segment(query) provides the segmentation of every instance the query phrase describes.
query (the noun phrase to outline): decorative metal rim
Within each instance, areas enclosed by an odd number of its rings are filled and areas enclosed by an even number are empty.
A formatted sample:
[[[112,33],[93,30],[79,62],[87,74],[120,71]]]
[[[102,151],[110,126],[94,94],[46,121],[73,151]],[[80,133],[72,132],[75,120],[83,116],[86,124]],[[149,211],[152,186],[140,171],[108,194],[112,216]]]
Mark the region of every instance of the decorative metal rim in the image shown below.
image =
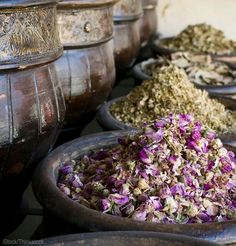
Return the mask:
[[[112,36],[109,37],[105,39],[98,41],[87,44],[80,45],[78,44],[74,44],[70,43],[66,44],[67,43],[63,44],[63,46],[64,50],[73,49],[77,49],[88,48],[97,46],[108,42],[114,38],[113,34]]]
[[[16,57],[13,61],[12,58],[10,61],[2,62],[0,65],[0,72],[1,70],[12,69],[24,69],[33,66],[50,62],[52,62],[62,56],[63,52],[63,48],[62,46],[58,48],[53,50],[46,56],[43,54],[36,56],[38,55],[34,55],[30,60],[30,57],[28,56],[17,58]]]
[[[40,5],[50,4],[54,3],[57,3],[61,0],[4,0],[0,2],[0,8],[13,8],[28,7]]]
[[[122,22],[130,22],[138,20],[142,18],[143,17],[143,13],[140,14],[131,16],[113,16],[113,20],[116,24],[117,21],[117,23]]]
[[[81,1],[77,0],[65,0],[61,2],[60,1],[57,8],[60,9],[68,9],[85,8],[92,8],[96,7],[111,6],[117,3],[119,0],[84,0]]]

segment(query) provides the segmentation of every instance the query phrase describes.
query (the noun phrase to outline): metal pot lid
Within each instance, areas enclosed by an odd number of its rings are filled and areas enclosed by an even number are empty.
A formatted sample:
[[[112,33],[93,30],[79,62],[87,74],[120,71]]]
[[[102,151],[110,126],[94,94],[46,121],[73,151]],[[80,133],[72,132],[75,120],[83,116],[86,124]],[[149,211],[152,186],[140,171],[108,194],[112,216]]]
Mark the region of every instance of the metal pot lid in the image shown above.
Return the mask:
[[[45,4],[56,3],[60,0],[1,0],[0,3],[0,8],[8,8],[23,7],[39,5]]]
[[[120,0],[64,0],[60,2],[58,6],[59,9],[72,8],[88,8],[93,7],[108,6],[113,5],[119,1]]]

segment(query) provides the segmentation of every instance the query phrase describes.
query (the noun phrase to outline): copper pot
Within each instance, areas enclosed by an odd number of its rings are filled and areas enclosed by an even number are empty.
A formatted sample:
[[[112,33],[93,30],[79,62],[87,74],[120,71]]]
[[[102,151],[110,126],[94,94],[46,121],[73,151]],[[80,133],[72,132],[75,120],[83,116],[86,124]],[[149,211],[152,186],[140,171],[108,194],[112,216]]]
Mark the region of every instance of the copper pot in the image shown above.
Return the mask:
[[[118,73],[122,73],[124,69],[132,65],[134,62],[139,52],[140,46],[140,21],[143,12],[142,7],[142,0],[120,0],[114,7],[113,13],[114,27],[114,36],[115,54],[115,58],[116,68]]]
[[[64,100],[60,86],[59,86],[55,69],[53,61],[62,54],[62,47],[60,43],[56,23],[56,0],[37,1],[29,0],[20,0],[16,1],[0,1],[0,116],[0,180],[1,208],[8,209],[17,206],[22,194],[30,179],[34,168],[38,161],[44,157],[51,149],[55,141],[63,122],[65,110]],[[1,216],[0,231],[2,230],[2,220]],[[1,210],[0,216],[6,211]]]
[[[113,31],[112,8],[116,0],[109,0],[103,1],[99,0],[91,1],[80,1],[76,0],[72,1],[67,1],[63,0],[58,7],[58,22],[60,35],[65,49],[64,55],[56,63],[56,69],[64,92],[67,107],[66,120],[67,126],[77,127],[81,127],[82,121],[90,113],[95,111],[98,106],[106,100],[112,89],[115,79],[115,69],[113,51]]]
[[[141,22],[140,28],[142,29],[140,30],[141,36],[141,43],[143,47],[150,39],[152,37],[156,34],[157,30],[157,15],[156,11],[157,7],[157,0],[142,0],[143,12],[143,16]]]

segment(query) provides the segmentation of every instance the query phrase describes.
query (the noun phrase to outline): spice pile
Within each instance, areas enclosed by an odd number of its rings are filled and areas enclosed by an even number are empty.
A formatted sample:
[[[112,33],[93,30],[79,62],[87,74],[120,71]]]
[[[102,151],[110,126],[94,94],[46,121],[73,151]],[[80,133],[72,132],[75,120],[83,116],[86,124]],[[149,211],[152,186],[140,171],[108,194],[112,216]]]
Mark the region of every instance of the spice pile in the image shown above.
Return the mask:
[[[194,83],[201,85],[227,85],[236,84],[236,71],[232,69],[224,63],[218,62],[212,60],[211,56],[207,55],[195,55],[191,53],[185,52],[177,52],[170,55],[170,60],[166,57],[159,57],[155,60],[150,58],[150,61],[144,62],[142,66],[142,70],[149,75],[152,76],[158,71],[160,67],[164,65],[173,64],[179,67],[179,68],[183,68],[188,76],[189,80]]]
[[[236,215],[236,160],[233,152],[227,151],[212,130],[205,128],[190,115],[169,115],[145,126],[140,133],[119,140],[119,144],[111,149],[98,151],[84,157],[80,160],[66,163],[61,167],[58,187],[69,197],[90,208],[114,215],[131,218],[135,220],[162,223],[193,223],[218,222],[233,219]]]
[[[236,125],[236,118],[233,112],[226,110],[224,106],[215,100],[209,98],[207,92],[195,88],[193,84],[189,81],[185,72],[174,65],[165,66],[160,69],[151,80],[145,81],[139,86],[135,87],[128,95],[115,103],[111,105],[110,109],[113,116],[118,120],[132,126],[139,127],[143,125],[143,122],[150,122],[159,117],[164,117],[170,113],[175,113],[194,114],[194,117],[208,127],[215,130],[219,133],[223,133],[229,131],[229,128],[235,129]]]
[[[187,26],[183,31],[176,36],[172,38],[168,39],[164,39],[159,43],[163,46],[174,50],[183,51],[191,51],[195,53],[199,53],[204,52],[202,53],[221,54],[225,54],[230,53],[236,51],[236,42],[231,40],[227,39],[222,31],[215,28],[213,26],[202,23],[203,24],[191,25]]]

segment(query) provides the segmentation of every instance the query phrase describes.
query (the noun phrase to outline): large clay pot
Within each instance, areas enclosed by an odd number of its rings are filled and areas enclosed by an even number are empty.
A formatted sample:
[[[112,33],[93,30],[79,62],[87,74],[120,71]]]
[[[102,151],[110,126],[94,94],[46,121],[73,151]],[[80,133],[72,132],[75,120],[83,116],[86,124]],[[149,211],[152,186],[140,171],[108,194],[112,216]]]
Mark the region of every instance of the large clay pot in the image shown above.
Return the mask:
[[[146,45],[149,40],[153,37],[154,37],[157,32],[157,0],[142,0],[143,12],[143,16],[141,22],[141,27],[140,25],[141,31],[140,29],[141,37],[141,42],[142,46]]]
[[[120,74],[127,68],[131,66],[134,62],[139,52],[140,46],[140,20],[142,16],[142,0],[120,0],[114,7],[113,14],[114,28],[115,61],[116,65],[117,73]]]
[[[115,79],[115,70],[113,50],[113,31],[112,8],[116,0],[108,0],[104,1],[98,0],[92,1],[88,0],[82,1],[77,0],[71,1],[63,0],[58,6],[58,22],[61,39],[65,49],[64,54],[56,63],[56,69],[61,83],[67,106],[66,119],[67,128],[69,127],[82,128],[90,118],[89,115],[94,113],[98,106],[106,100],[112,89]]]
[[[39,1],[27,0],[21,0],[17,1],[0,1],[0,116],[0,192],[1,198],[0,209],[0,234],[5,226],[4,224],[6,211],[12,211],[19,204],[22,194],[30,179],[36,164],[40,160],[51,150],[64,120],[65,108],[64,100],[61,88],[58,81],[53,61],[62,54],[62,47],[60,43],[56,23],[56,0]]]
[[[107,214],[88,208],[73,200],[66,196],[57,186],[59,174],[59,169],[62,164],[70,160],[79,158],[95,150],[109,148],[117,144],[118,138],[126,136],[131,134],[135,134],[136,131],[113,131],[94,134],[76,139],[57,148],[47,156],[38,168],[33,180],[33,186],[36,196],[46,211],[51,213],[61,219],[77,227],[78,229],[83,228],[92,231],[112,231],[127,230],[165,232],[181,234],[209,240],[224,244],[236,242],[236,220],[233,220],[224,222],[197,224],[164,224],[139,221],[135,221],[131,219]]]

